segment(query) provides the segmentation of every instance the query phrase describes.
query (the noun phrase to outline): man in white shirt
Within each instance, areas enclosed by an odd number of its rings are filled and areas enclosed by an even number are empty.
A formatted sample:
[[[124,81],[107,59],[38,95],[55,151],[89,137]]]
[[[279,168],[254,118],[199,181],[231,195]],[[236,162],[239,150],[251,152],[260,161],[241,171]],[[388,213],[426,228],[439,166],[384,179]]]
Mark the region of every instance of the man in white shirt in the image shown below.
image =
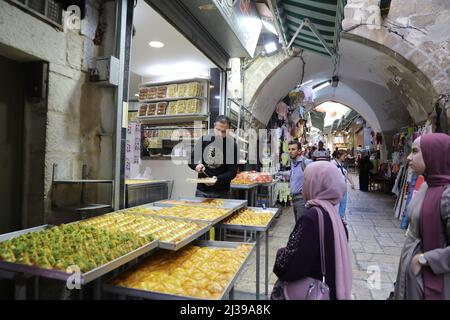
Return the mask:
[[[301,143],[297,141],[290,141],[289,144],[288,149],[291,162],[291,170],[282,172],[281,173],[284,177],[289,179],[295,219],[296,222],[304,212],[305,204],[302,193],[303,183],[303,179],[305,167],[312,161],[301,155],[302,151],[301,147]]]
[[[347,170],[343,167],[347,155],[346,151],[342,150],[338,150],[337,152],[336,150],[336,157],[330,162],[333,163],[339,169],[343,176],[343,178],[346,182],[350,182],[352,189],[355,189],[354,184],[351,178],[348,174]],[[339,213],[342,219],[345,220],[346,207],[347,201],[347,191],[341,200],[339,206]]]
[[[316,150],[313,154],[313,161],[330,161],[330,153],[326,150],[324,149],[324,145],[322,141],[319,141],[318,146],[318,150]]]

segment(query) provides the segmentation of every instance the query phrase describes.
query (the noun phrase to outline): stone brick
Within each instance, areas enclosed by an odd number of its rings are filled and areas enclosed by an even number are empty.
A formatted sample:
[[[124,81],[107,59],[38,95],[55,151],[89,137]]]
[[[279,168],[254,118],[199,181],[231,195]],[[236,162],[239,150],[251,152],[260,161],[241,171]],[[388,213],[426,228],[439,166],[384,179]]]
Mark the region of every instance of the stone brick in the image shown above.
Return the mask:
[[[441,50],[437,50],[433,56],[434,59],[436,63],[440,68],[444,70],[450,66],[450,51],[447,51],[443,49],[439,49]]]
[[[82,37],[77,34],[73,32],[67,32],[67,62],[69,66],[77,70],[80,70],[83,57],[83,52],[84,46],[83,41],[84,41],[83,37]]]
[[[49,77],[49,85],[48,110],[63,113],[68,113],[74,119],[79,118],[80,110],[81,88],[82,84],[81,82],[71,79],[56,73],[50,72]]]
[[[448,9],[448,0],[432,0],[432,8],[435,12],[439,12],[439,11]]]
[[[433,9],[432,4],[432,0],[419,0],[421,1],[416,1],[416,12],[422,14],[427,14],[432,13]]]
[[[362,243],[364,250],[368,253],[383,253],[383,251],[379,245],[375,243]]]
[[[422,14],[422,13],[419,15],[417,15],[410,18],[411,24],[413,26],[417,28],[425,28],[430,25],[435,21],[435,14]]]
[[[423,51],[427,54],[432,54],[436,52],[436,51],[440,49],[439,45],[436,43],[432,41],[426,41],[422,43],[421,47],[422,51]]]
[[[69,114],[61,114],[53,112],[48,112],[48,121],[46,143],[46,153],[53,152],[68,155],[79,155],[81,146],[80,145],[80,130],[79,123],[76,118]]]
[[[416,10],[415,1],[405,0],[407,1],[392,1],[391,4],[389,14],[389,18],[392,19],[396,19],[400,17],[408,17],[414,14],[416,14]]]
[[[433,81],[433,85],[436,90],[439,94],[444,93],[448,93],[450,88],[450,81]]]
[[[57,30],[48,24],[41,21],[4,1],[0,1],[0,43],[17,49],[29,55],[47,61],[62,63],[61,64],[65,62],[65,34]]]

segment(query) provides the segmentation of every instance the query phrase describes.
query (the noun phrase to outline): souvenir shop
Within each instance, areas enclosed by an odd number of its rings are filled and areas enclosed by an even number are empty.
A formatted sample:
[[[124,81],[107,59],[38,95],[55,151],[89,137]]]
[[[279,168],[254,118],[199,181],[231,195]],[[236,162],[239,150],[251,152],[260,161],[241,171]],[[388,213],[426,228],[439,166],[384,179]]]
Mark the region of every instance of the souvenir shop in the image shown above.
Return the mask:
[[[391,156],[392,166],[390,167],[392,173],[396,178],[392,191],[397,197],[394,209],[394,216],[401,221],[400,227],[406,230],[409,224],[407,207],[414,195],[419,189],[424,180],[422,176],[414,174],[408,164],[408,160],[407,159],[412,150],[412,142],[423,134],[432,133],[432,125],[428,121],[425,125],[412,127],[402,128],[398,133],[394,135],[392,147],[394,151]]]

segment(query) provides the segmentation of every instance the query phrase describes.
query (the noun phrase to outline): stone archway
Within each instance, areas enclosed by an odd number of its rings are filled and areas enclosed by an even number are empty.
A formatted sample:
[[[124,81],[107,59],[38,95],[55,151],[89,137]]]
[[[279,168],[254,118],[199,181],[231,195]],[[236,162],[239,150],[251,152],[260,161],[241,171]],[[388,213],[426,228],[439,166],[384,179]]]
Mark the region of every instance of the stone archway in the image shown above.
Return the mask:
[[[386,142],[390,143],[392,137],[400,128],[426,122],[433,115],[435,98],[437,94],[430,80],[411,62],[390,49],[372,41],[358,36],[345,34],[341,42],[341,59],[339,69],[339,84],[337,88],[330,87],[323,89],[315,95],[315,104],[330,100],[342,103],[350,107],[359,113],[375,128],[380,129]],[[333,71],[330,59],[308,52],[303,52],[301,57],[288,57],[276,66],[259,82],[259,86],[254,92],[253,96],[247,96],[249,104],[253,111],[253,116],[263,123],[267,123],[275,108],[276,103],[285,96],[300,81],[302,72],[302,60],[306,62],[305,69],[304,82],[311,80],[313,85],[329,79]],[[258,76],[248,69],[247,79]]]

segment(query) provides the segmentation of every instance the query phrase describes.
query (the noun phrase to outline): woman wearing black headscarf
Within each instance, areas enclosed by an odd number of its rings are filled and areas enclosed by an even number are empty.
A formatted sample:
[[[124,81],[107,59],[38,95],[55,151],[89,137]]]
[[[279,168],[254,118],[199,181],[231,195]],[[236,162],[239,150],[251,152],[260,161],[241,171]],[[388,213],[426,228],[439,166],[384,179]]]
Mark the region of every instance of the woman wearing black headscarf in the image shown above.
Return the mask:
[[[360,190],[363,191],[368,191],[369,179],[370,170],[372,170],[373,166],[371,162],[370,163],[370,158],[368,154],[365,154],[360,160],[360,161],[358,165],[359,169],[359,182]]]

